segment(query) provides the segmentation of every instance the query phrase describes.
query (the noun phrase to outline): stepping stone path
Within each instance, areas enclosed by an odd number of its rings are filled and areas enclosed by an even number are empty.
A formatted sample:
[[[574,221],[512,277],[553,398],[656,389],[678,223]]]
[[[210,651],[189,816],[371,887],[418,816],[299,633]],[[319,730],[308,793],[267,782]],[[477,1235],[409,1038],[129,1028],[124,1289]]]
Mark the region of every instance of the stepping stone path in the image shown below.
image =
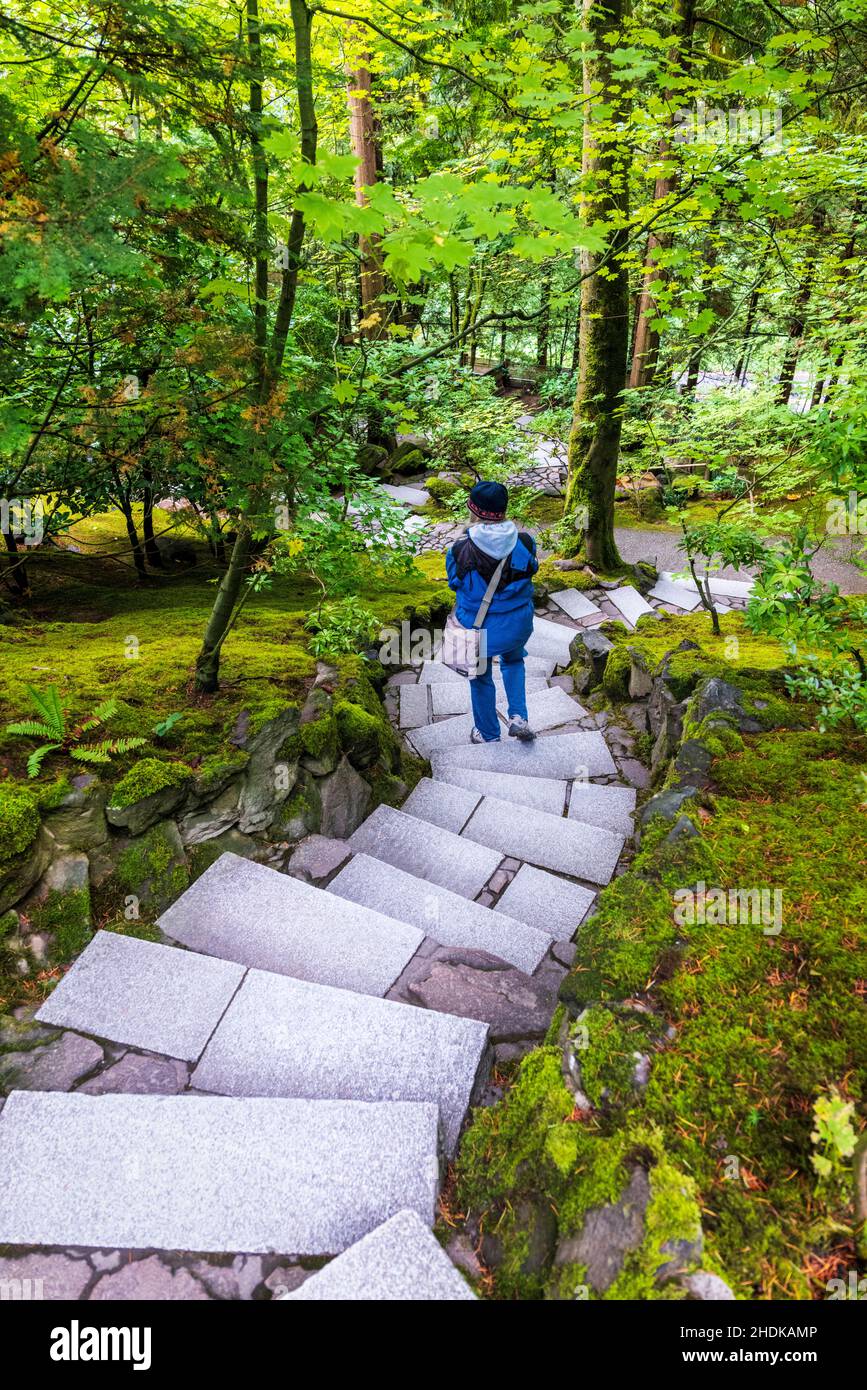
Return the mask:
[[[493,663],[503,729],[500,742],[472,745],[469,682],[434,660],[392,677],[387,702],[407,746],[431,761],[431,776],[421,779],[400,808],[380,804],[345,842],[316,837],[316,853],[296,848],[285,873],[226,852],[161,916],[162,944],[99,931],[40,1009],[21,1052],[3,1054],[6,1100],[0,1113],[0,1276],[44,1278],[46,1298],[229,1298],[470,1300],[474,1292],[431,1233],[444,1163],[454,1155],[470,1108],[485,1101],[491,1060],[512,1061],[545,1035],[575,946],[569,944],[617,867],[632,826],[638,765],[625,730],[601,731],[562,678],[583,628],[619,616],[629,626],[652,607],[631,587],[559,592],[537,618],[526,663],[529,714],[539,736],[529,744],[508,737],[500,663]],[[664,575],[652,603],[693,608],[696,592]],[[735,581],[720,581],[734,606],[746,602]]]

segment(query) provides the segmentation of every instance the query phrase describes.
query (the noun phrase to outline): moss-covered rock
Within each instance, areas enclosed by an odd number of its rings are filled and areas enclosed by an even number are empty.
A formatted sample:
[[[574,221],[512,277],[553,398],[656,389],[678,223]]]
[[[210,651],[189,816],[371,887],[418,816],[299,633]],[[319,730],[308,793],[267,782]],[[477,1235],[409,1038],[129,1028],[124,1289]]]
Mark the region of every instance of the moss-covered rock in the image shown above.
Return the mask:
[[[612,701],[621,702],[629,698],[629,683],[632,660],[629,649],[625,646],[617,645],[608,655],[602,678],[602,685],[606,694]]]
[[[164,821],[152,827],[144,834],[128,841],[118,856],[114,877],[124,900],[119,906],[137,906],[140,913],[151,919],[157,917],[181,895],[189,885],[190,876],[182,841],[176,824],[171,821]],[[129,904],[128,899],[134,899],[135,903]]]
[[[5,865],[21,856],[35,844],[40,828],[40,816],[36,798],[27,786],[8,780],[0,783],[0,872]]]
[[[126,829],[133,835],[141,834],[150,826],[169,816],[181,806],[193,784],[192,768],[183,763],[171,762],[155,758],[143,758],[112,788],[106,810],[106,818],[111,825]]]

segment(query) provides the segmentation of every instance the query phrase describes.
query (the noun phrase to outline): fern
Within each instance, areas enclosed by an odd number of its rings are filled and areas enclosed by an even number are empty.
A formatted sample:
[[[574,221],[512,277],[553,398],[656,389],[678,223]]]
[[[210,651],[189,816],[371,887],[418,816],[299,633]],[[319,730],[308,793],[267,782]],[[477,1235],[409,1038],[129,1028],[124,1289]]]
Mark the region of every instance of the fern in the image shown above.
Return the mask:
[[[7,725],[6,733],[29,737],[57,737],[57,731],[44,723],[35,722],[20,722]]]
[[[7,726],[7,733],[29,738],[47,738],[51,741],[40,746],[29,755],[27,765],[28,776],[33,778],[39,775],[43,761],[49,753],[56,751],[66,753],[76,761],[91,764],[103,764],[109,762],[112,756],[129,752],[148,742],[145,737],[131,737],[116,739],[106,739],[90,744],[82,741],[87,734],[101,727],[119,711],[118,699],[110,697],[101,702],[87,719],[68,730],[65,715],[56,686],[50,685],[44,693],[27,686],[28,697],[42,720],[34,721],[20,721]]]
[[[39,692],[30,686],[26,687],[29,698],[37,712],[48,726],[56,737],[62,738],[65,732],[65,717],[57,688],[52,683],[43,694]]]
[[[42,762],[49,752],[57,750],[62,746],[58,743],[43,745],[30,754],[27,763],[27,769],[28,777],[33,778],[39,775]]]
[[[70,755],[74,760],[87,763],[104,764],[110,762],[110,757],[108,753],[101,751],[96,747],[89,747],[85,745],[69,749]]]

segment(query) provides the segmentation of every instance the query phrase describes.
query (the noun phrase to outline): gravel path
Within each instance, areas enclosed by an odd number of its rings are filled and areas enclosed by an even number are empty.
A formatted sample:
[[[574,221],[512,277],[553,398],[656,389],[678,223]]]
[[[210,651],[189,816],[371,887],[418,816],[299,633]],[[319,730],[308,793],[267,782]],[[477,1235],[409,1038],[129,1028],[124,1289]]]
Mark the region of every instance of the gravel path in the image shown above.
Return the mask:
[[[670,530],[649,528],[615,528],[615,537],[622,559],[632,563],[642,560],[649,561],[661,570],[678,571],[685,563],[678,533]],[[813,570],[816,577],[826,582],[838,584],[842,592],[857,594],[867,593],[867,575],[860,571],[848,557],[856,550],[861,537],[828,538],[824,549],[814,557]],[[725,578],[750,578],[750,572],[727,568],[719,572]]]

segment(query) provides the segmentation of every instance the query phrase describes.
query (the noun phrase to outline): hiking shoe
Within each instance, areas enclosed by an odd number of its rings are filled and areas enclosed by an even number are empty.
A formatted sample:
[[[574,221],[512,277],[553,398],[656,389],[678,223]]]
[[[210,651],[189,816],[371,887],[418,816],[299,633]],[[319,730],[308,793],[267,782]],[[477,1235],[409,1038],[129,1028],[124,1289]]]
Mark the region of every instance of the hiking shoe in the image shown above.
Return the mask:
[[[531,741],[536,738],[536,734],[531,728],[527,720],[520,716],[515,715],[510,718],[508,731],[509,735],[523,741]]]
[[[473,727],[470,736],[470,742],[473,744],[482,744],[491,741],[499,741],[499,739],[491,740],[486,740],[481,733],[476,727]]]

